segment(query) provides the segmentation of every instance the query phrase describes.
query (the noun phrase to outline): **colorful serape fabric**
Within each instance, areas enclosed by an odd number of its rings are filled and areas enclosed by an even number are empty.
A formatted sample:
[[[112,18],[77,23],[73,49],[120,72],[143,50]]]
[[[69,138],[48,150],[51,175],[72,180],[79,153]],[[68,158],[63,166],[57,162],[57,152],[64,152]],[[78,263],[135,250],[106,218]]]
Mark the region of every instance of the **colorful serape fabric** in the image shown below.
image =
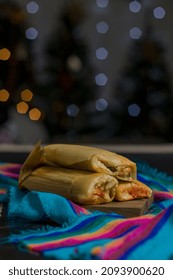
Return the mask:
[[[126,260],[133,260],[158,259],[162,260],[173,259],[173,244],[172,240],[173,224],[173,177],[161,172],[147,164],[139,162],[137,163],[138,179],[151,187],[154,193],[154,201],[148,213],[140,217],[126,218],[115,213],[108,214],[100,212],[91,212],[60,196],[51,193],[31,192],[26,192],[18,190],[17,185],[17,180],[20,168],[20,165],[2,163],[0,167],[0,200],[8,202],[8,217],[14,219],[18,217],[29,221],[41,221],[49,219],[55,222],[58,226],[49,226],[36,230],[30,230],[9,236],[8,242],[16,243],[19,249],[25,250],[29,252],[36,252],[42,255],[46,259],[77,259]]]

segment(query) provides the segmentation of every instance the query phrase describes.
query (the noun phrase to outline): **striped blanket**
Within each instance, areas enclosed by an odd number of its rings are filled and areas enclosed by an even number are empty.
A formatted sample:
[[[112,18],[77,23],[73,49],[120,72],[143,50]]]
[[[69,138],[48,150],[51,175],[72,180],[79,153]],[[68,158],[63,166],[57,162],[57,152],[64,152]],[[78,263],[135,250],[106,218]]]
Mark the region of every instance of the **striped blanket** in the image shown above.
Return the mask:
[[[68,200],[58,195],[48,193],[20,191],[17,187],[17,181],[20,168],[20,164],[1,163],[0,168],[0,201],[8,203],[8,218],[12,219],[21,218],[25,221],[35,222],[36,221],[52,220],[56,226],[48,225],[38,229],[23,231],[8,237],[8,241],[16,244],[17,248],[24,249],[30,252],[36,252],[42,255],[46,259],[73,259],[77,259],[81,260],[85,259],[118,260],[134,260],[157,259],[164,260],[173,259],[173,244],[172,240],[173,224],[173,177],[161,172],[145,163],[137,162],[138,179],[151,187],[154,193],[154,201],[148,212],[143,216],[131,218],[126,218],[115,213],[108,214],[100,212],[91,212]]]

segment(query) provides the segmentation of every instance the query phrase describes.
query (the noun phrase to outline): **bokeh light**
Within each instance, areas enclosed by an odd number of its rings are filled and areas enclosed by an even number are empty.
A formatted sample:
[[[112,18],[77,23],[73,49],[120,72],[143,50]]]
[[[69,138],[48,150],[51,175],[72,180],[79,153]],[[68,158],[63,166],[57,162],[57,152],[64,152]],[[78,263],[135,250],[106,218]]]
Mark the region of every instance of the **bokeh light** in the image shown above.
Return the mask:
[[[141,3],[135,0],[135,1],[130,2],[129,5],[129,10],[134,13],[138,13],[141,9]]]
[[[108,80],[108,78],[104,73],[100,73],[95,76],[95,81],[98,86],[105,86]]]
[[[106,48],[102,47],[98,48],[96,51],[96,55],[97,59],[101,60],[105,60],[107,58],[108,54],[108,50]]]
[[[22,100],[28,102],[29,100],[30,102],[33,97],[33,93],[28,89],[26,89],[21,92],[21,96]]]
[[[164,8],[162,7],[156,7],[153,11],[154,17],[158,19],[163,19],[165,16],[166,12]]]
[[[36,28],[32,27],[31,27],[27,29],[26,32],[26,38],[30,40],[33,40],[37,38],[38,34],[38,32]]]
[[[108,6],[109,2],[109,0],[96,0],[96,3],[98,7],[102,8],[106,8]]]
[[[0,60],[4,60],[4,61],[9,59],[11,54],[11,53],[7,48],[3,48],[1,49],[0,50]]]
[[[29,118],[34,121],[38,121],[41,117],[42,116],[41,112],[38,108],[34,108],[30,110],[29,113]]]
[[[105,21],[101,21],[96,24],[96,29],[98,33],[103,33],[103,34],[108,32],[109,27],[108,23],[105,22]]]
[[[17,112],[21,114],[25,114],[28,110],[29,107],[27,103],[23,101],[19,102],[16,106]]]
[[[135,27],[131,28],[129,32],[131,39],[140,39],[141,35],[142,37],[142,32],[140,28],[138,27]]]
[[[34,14],[38,12],[39,8],[38,2],[37,4],[35,1],[30,1],[32,2],[27,3],[26,8],[28,13]]]
[[[100,99],[96,100],[95,105],[97,110],[100,111],[105,111],[107,109],[108,105],[107,99],[106,101],[104,98],[98,98]]]
[[[0,92],[0,101],[2,102],[6,102],[8,100],[10,95],[8,91],[4,89],[1,89]]]
[[[130,116],[135,117],[139,116],[139,115],[141,111],[141,109],[138,104],[135,103],[128,106],[128,112]]]
[[[70,55],[67,60],[67,65],[70,70],[74,72],[79,72],[82,68],[82,62],[80,58],[76,55]]]
[[[79,110],[80,111],[78,106],[75,104],[71,104],[67,106],[67,115],[71,117],[75,117],[79,114]]]

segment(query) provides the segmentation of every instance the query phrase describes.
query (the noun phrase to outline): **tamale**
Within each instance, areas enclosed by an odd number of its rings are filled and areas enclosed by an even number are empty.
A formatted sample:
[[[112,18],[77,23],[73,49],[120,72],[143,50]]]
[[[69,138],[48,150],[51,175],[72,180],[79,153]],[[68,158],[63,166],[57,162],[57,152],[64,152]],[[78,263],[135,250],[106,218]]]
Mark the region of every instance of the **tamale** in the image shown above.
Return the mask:
[[[119,201],[127,201],[137,199],[146,198],[150,198],[152,195],[152,190],[146,185],[138,180],[133,180],[133,181],[126,182],[128,181],[120,181],[118,182],[118,186],[116,187],[116,191],[115,195],[114,200]]]
[[[86,171],[69,169],[58,167],[43,166],[33,170],[22,182],[18,182],[21,189],[25,188],[31,191],[39,191],[55,193],[63,196],[69,199],[74,202],[81,204],[98,204],[111,202],[115,198],[116,187],[118,183],[117,179],[107,174],[99,173],[95,173]]]
[[[37,144],[32,151],[23,166],[21,172],[21,178],[23,170],[25,170],[25,176],[27,170],[29,173],[31,168],[32,170],[40,166],[46,165],[47,166],[60,166],[66,168],[81,170],[103,173],[113,176],[120,180],[124,180],[128,181],[131,180],[136,179],[137,170],[136,169],[136,163],[123,156],[116,153],[98,148],[86,146],[79,145],[63,144],[52,144],[45,146],[42,148],[40,144]]]

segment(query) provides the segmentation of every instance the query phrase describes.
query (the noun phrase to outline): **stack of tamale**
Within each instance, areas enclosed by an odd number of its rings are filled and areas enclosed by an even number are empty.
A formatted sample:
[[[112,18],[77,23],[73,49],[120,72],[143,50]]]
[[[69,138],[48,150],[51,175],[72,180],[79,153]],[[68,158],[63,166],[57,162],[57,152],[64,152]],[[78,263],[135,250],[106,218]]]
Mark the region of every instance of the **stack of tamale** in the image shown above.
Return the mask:
[[[137,171],[136,164],[127,158],[115,153],[105,150],[93,147],[79,145],[61,144],[52,144],[42,147],[39,142],[31,152],[21,168],[19,179],[19,188],[25,188],[31,191],[32,190],[55,193],[63,196],[74,202],[81,204],[98,204],[110,202],[114,200],[123,201],[141,198],[147,198],[151,196],[152,192],[150,188],[137,180]]]

